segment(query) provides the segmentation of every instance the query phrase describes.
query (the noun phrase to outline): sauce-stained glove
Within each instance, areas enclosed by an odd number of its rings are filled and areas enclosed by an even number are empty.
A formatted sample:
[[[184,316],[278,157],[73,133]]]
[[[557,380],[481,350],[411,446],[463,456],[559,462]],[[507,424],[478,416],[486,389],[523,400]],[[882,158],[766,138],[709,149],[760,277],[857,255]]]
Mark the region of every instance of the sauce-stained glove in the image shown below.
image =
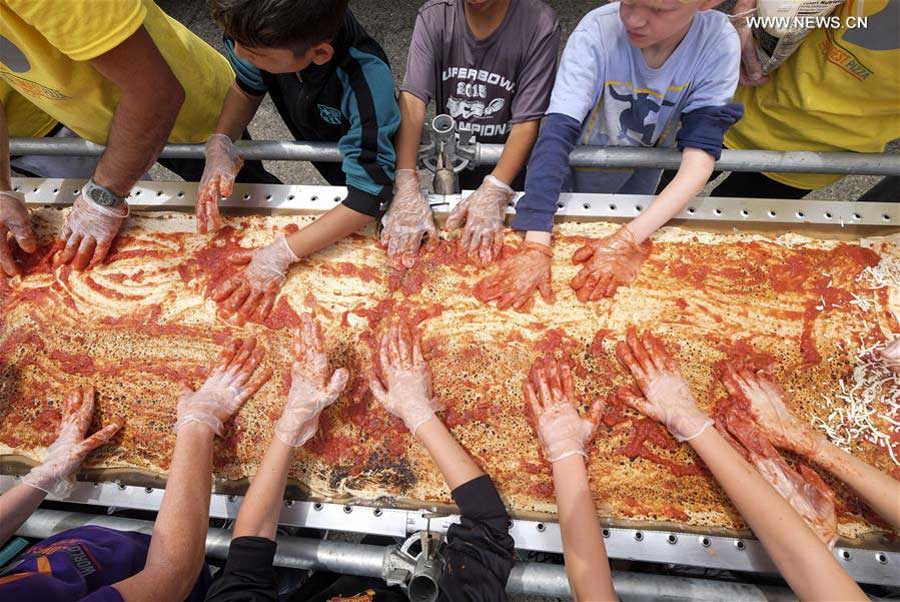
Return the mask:
[[[392,265],[396,269],[410,268],[414,267],[423,238],[427,235],[432,240],[438,238],[431,209],[422,191],[418,171],[411,169],[399,169],[395,174],[394,197],[382,221],[383,228],[380,242],[387,247],[387,252]]]
[[[195,209],[197,224],[197,231],[202,234],[220,229],[222,222],[218,205],[220,198],[227,198],[232,194],[235,179],[243,164],[243,160],[230,138],[224,134],[218,133],[210,136],[205,145],[205,167],[199,184],[197,201]]]
[[[448,229],[455,229],[464,224],[463,231],[458,242],[458,249],[485,265],[499,257],[502,250],[504,239],[504,217],[506,209],[515,194],[514,190],[492,175],[487,175],[479,188],[453,209],[445,224]]]

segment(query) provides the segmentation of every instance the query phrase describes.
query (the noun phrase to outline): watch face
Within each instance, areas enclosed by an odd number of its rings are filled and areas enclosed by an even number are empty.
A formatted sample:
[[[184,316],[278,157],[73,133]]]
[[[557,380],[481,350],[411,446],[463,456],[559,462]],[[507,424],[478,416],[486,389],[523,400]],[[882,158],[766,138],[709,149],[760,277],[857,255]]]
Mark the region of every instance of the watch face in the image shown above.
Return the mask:
[[[90,190],[90,198],[96,203],[103,206],[109,206],[113,204],[115,200],[114,196],[107,191],[100,188],[95,187]]]

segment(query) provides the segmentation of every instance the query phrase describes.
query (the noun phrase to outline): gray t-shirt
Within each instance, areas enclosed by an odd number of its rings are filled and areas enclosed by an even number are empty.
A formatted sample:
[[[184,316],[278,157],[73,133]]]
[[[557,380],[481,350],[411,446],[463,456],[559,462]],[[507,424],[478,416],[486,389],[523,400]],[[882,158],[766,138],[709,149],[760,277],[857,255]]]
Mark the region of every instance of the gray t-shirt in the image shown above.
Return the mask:
[[[468,26],[464,12],[464,0],[429,0],[419,9],[411,42],[406,72],[401,89],[428,103],[435,98],[438,113],[447,113],[454,117],[462,134],[472,133],[480,143],[505,143],[512,124],[543,118],[553,85],[560,33],[559,23],[555,12],[543,0],[512,0],[503,21],[489,37],[478,41]]]

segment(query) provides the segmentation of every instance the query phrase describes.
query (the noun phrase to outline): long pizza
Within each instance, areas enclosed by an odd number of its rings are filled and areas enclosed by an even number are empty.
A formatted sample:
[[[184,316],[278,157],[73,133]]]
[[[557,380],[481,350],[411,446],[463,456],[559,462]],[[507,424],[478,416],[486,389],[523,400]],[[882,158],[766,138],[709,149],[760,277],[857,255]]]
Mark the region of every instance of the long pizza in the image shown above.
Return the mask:
[[[98,421],[113,415],[126,417],[127,427],[90,459],[90,465],[164,476],[171,456],[178,380],[198,383],[223,342],[233,336],[255,334],[267,349],[266,361],[277,373],[242,409],[215,447],[215,477],[236,482],[254,473],[287,394],[291,329],[299,324],[298,313],[312,308],[322,322],[333,366],[347,366],[352,376],[344,396],[323,414],[318,434],[295,455],[290,478],[313,498],[333,500],[366,500],[376,503],[449,503],[449,491],[422,447],[374,401],[365,383],[372,360],[372,345],[384,320],[398,314],[419,325],[445,422],[498,485],[512,514],[554,513],[552,478],[526,416],[520,387],[531,363],[542,354],[568,358],[574,364],[578,397],[586,405],[599,398],[608,400],[599,432],[589,449],[589,471],[599,516],[671,523],[689,527],[742,530],[747,527],[693,452],[670,437],[663,428],[614,401],[613,390],[630,381],[612,350],[629,325],[655,330],[678,359],[701,405],[711,411],[726,392],[715,375],[724,362],[742,360],[768,365],[787,392],[789,409],[824,431],[835,443],[900,478],[900,409],[893,383],[868,371],[873,352],[900,331],[894,312],[900,290],[900,246],[895,238],[871,239],[861,243],[783,235],[704,233],[666,227],[654,236],[652,251],[637,280],[611,298],[587,304],[579,302],[567,283],[578,270],[569,260],[584,238],[608,235],[616,226],[603,223],[564,223],[557,226],[553,272],[556,303],[537,303],[530,314],[500,311],[475,299],[472,288],[485,273],[457,258],[452,241],[442,240],[428,248],[415,269],[392,273],[371,232],[355,235],[295,265],[268,321],[239,328],[221,319],[207,293],[233,270],[225,259],[238,248],[253,248],[314,219],[308,216],[231,218],[220,233],[196,236],[192,217],[176,213],[148,213],[132,217],[105,265],[82,273],[51,265],[52,238],[65,213],[43,208],[32,215],[43,244],[37,253],[23,258],[25,275],[0,284],[0,453],[39,459],[54,435],[65,390],[76,384],[92,383],[98,390]],[[844,486],[821,474],[836,491],[840,534],[849,538],[888,530]]]

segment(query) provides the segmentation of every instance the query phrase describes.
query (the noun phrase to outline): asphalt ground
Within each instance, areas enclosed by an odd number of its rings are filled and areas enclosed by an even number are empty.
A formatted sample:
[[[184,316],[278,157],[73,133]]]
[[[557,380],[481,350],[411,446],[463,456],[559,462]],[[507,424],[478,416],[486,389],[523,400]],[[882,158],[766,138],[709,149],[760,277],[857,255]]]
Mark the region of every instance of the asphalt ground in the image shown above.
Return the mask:
[[[367,31],[381,44],[390,60],[395,82],[399,86],[405,68],[410,40],[417,10],[424,0],[351,0],[350,6]],[[158,5],[220,51],[224,51],[221,30],[211,19],[204,0],[157,0]],[[293,139],[282,122],[271,100],[267,97],[249,128],[252,138],[259,140]],[[854,200],[881,179],[873,176],[848,176],[835,184],[811,193],[807,199]],[[285,183],[314,185],[326,183],[308,162],[281,162],[265,162],[266,168]],[[584,14],[606,2],[595,0],[548,0],[559,16],[563,32],[562,48],[568,36]],[[158,165],[150,173],[157,180],[176,180],[180,178]],[[900,153],[900,144],[896,141],[890,147],[890,152]]]

